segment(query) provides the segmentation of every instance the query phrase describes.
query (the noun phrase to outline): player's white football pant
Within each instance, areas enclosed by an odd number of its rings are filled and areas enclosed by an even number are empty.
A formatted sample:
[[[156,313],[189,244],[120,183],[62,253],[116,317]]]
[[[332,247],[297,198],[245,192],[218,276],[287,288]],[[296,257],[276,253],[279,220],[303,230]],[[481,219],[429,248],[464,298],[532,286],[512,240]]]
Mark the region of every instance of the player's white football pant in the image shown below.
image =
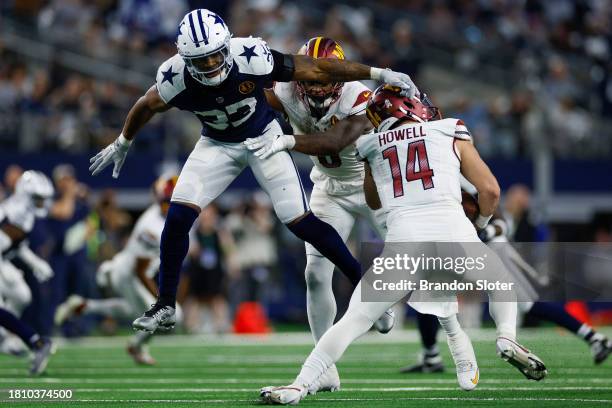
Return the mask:
[[[32,297],[30,289],[24,278],[22,271],[14,266],[10,261],[0,260],[0,296],[3,306],[18,317],[21,317],[23,311],[31,302]]]
[[[242,143],[224,143],[205,137],[201,137],[183,166],[172,197],[172,201],[192,204],[203,208],[218,197],[247,166],[251,168],[255,177],[260,185],[270,197],[275,211],[281,222],[288,223],[296,219],[309,210],[306,198],[297,169],[288,151],[279,152],[265,159],[258,158]],[[280,126],[275,119],[266,128],[264,133],[277,134],[283,134]]]

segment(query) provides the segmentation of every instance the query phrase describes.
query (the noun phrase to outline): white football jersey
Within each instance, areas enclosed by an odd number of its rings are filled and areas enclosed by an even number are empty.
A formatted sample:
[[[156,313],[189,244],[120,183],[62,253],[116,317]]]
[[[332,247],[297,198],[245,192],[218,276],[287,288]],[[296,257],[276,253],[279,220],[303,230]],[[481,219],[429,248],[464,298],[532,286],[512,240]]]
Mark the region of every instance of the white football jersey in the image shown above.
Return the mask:
[[[400,213],[423,209],[429,210],[437,205],[461,208],[460,169],[460,160],[454,144],[456,139],[471,140],[471,135],[461,120],[451,118],[423,123],[412,123],[388,131],[363,135],[356,142],[358,153],[362,159],[368,159],[383,207],[389,211],[389,217]]]
[[[156,274],[159,264],[159,256],[161,236],[166,218],[162,214],[159,206],[157,203],[150,206],[138,219],[132,231],[124,249],[117,254],[113,260],[119,273],[124,273],[133,274],[137,258],[145,258],[150,260],[151,262],[147,271],[147,276],[152,277]]]
[[[274,92],[280,101],[296,134],[306,134],[326,131],[338,121],[352,115],[363,115],[371,92],[366,86],[357,81],[345,83],[339,97],[329,108],[325,116],[319,119],[312,116],[309,108],[299,95],[295,82],[283,83],[277,82],[274,87]],[[315,166],[311,173],[311,178],[314,183],[327,183],[326,189],[331,194],[342,194],[351,193],[361,188],[361,182],[363,178],[363,164],[356,157],[355,145],[349,145],[337,155],[325,156],[311,156]],[[342,181],[342,183],[332,183],[336,180]]]

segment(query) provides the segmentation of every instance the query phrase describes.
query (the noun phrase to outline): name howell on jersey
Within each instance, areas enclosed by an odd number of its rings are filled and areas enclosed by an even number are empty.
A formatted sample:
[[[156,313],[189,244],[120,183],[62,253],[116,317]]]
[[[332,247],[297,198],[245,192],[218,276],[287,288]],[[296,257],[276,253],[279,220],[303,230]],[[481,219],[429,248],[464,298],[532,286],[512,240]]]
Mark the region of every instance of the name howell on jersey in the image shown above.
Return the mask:
[[[234,62],[226,80],[218,86],[205,86],[193,78],[188,72],[183,59],[178,53],[163,63],[157,71],[156,84],[159,95],[167,104],[196,114],[203,126],[202,135],[223,142],[237,143],[245,140],[248,134],[260,134],[275,117],[273,111],[266,102],[264,88],[269,86],[272,81],[284,79],[279,77],[283,68],[282,62],[276,61],[281,54],[271,51],[266,43],[260,38],[247,37],[230,39],[230,50]]]

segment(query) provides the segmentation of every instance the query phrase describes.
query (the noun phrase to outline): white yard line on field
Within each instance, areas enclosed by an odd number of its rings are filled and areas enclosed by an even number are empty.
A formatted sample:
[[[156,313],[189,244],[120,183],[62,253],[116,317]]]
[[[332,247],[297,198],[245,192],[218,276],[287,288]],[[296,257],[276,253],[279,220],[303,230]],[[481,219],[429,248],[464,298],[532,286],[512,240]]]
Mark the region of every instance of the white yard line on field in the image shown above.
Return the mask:
[[[140,377],[134,378],[65,378],[49,377],[27,378],[0,378],[0,385],[21,383],[28,384],[136,384],[144,385],[149,384],[253,384],[257,385],[274,384],[282,384],[290,380],[290,377],[280,378],[257,378],[249,379],[234,378],[212,379],[190,378],[155,378],[149,379]],[[341,384],[404,384],[408,383],[417,384],[456,384],[456,379],[433,379],[417,378],[395,379],[343,379]],[[565,378],[548,378],[541,384],[572,384],[576,383],[595,384],[610,384],[610,378],[589,377],[567,377]],[[481,379],[480,384],[524,384],[528,381],[522,378],[512,379]]]

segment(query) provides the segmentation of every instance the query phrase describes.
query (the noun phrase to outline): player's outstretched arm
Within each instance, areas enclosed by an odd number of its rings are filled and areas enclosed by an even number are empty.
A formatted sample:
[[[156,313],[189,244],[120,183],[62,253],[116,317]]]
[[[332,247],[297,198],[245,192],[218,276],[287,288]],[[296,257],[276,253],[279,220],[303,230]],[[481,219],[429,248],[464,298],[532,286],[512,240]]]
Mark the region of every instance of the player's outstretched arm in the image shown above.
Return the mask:
[[[90,160],[91,165],[89,169],[93,175],[96,175],[113,162],[114,163],[113,178],[117,178],[124,162],[130,146],[136,134],[156,113],[166,111],[172,107],[165,103],[160,96],[156,86],[152,86],[134,105],[130,110],[127,116],[121,133],[115,141],[100,152]]]
[[[475,186],[478,192],[478,202],[480,209],[480,213],[475,222],[476,226],[481,229],[485,227],[495,211],[499,202],[500,196],[500,187],[495,177],[484,162],[471,142],[464,140],[456,140],[456,146],[461,158],[461,172],[469,182]]]
[[[382,206],[378,193],[376,184],[374,180],[371,172],[371,168],[368,162],[366,161],[364,166],[365,172],[364,182],[363,186],[367,205],[374,210],[379,210]]]
[[[311,81],[324,83],[335,82],[343,82],[372,79],[395,86],[400,87],[407,96],[413,97],[417,92],[417,88],[409,75],[403,73],[395,72],[389,69],[384,69],[372,67],[352,61],[327,58],[316,59],[303,55],[293,55],[294,67],[293,80],[300,81]]]
[[[146,272],[150,264],[150,259],[146,258],[142,258],[138,257],[136,261],[134,273],[138,279],[143,285],[153,296],[158,297],[158,289],[155,281],[147,276]]]
[[[279,135],[263,136],[255,138],[248,138],[244,143],[248,149],[254,151],[256,156],[264,159],[280,151],[288,149],[301,152],[310,155],[323,155],[336,154],[353,142],[361,135],[367,132],[372,126],[368,119],[363,115],[355,115],[339,121],[336,125],[324,132],[305,135]]]

